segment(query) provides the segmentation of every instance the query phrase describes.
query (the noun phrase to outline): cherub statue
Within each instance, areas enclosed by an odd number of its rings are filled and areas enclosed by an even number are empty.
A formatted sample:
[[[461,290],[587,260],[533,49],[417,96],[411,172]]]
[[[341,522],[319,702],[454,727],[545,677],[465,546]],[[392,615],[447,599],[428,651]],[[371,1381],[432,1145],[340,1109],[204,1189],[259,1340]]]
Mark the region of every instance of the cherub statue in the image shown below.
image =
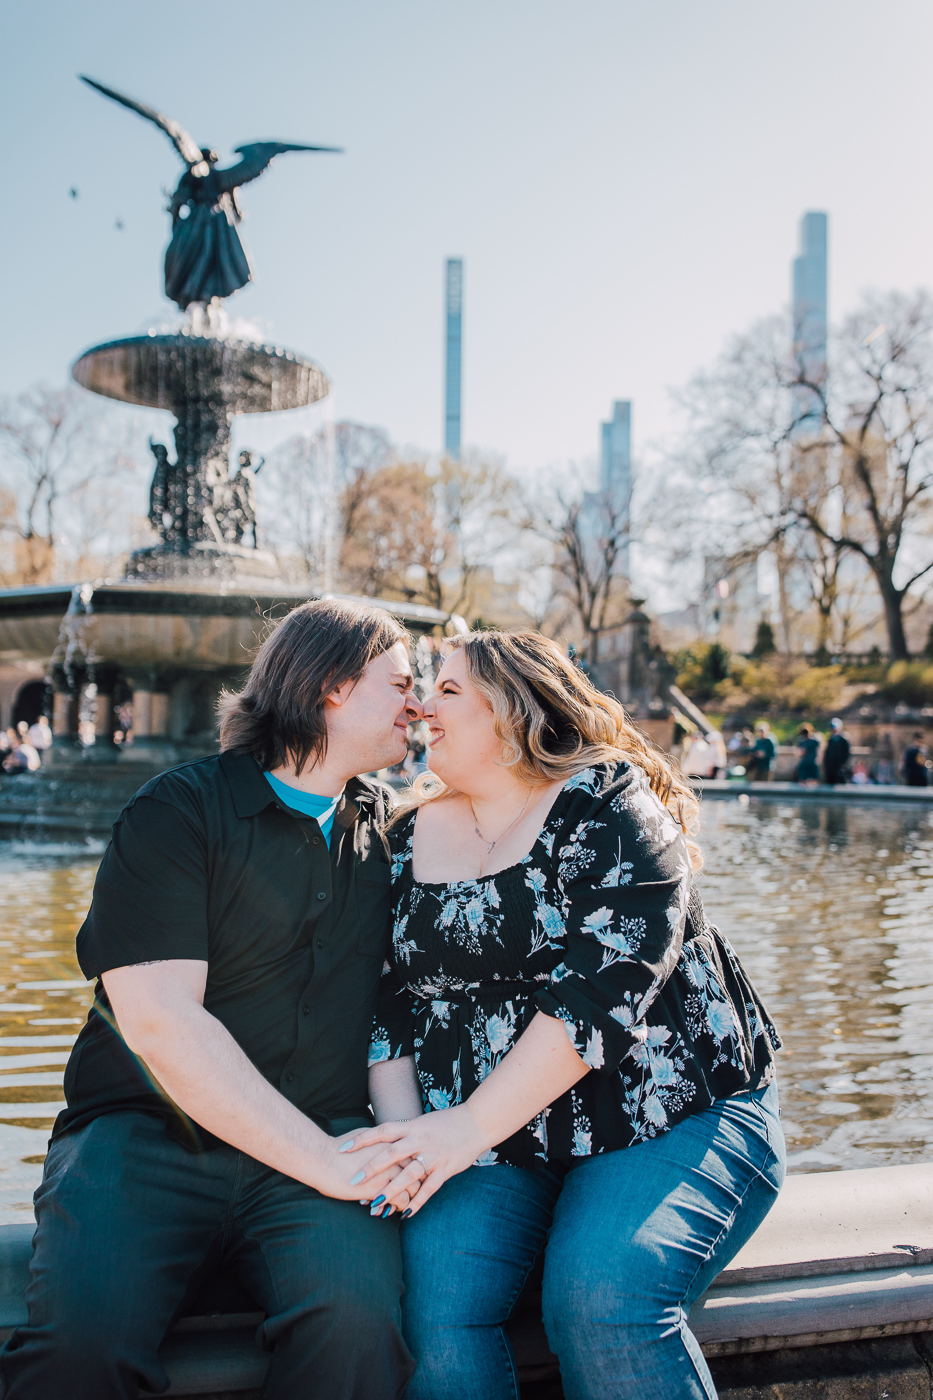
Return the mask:
[[[83,76],[82,81],[154,123],[168,135],[187,167],[168,205],[173,221],[172,238],[165,256],[165,294],[183,310],[193,303],[209,303],[212,299],[227,297],[251,280],[250,264],[236,228],[243,217],[237,199],[238,187],[262,174],[276,155],[291,151],[339,152],[340,148],[271,142],[252,143],[234,148],[243,159],[227,169],[217,169],[219,155],[209,147],[199,147],[180,124],[153,109]]]

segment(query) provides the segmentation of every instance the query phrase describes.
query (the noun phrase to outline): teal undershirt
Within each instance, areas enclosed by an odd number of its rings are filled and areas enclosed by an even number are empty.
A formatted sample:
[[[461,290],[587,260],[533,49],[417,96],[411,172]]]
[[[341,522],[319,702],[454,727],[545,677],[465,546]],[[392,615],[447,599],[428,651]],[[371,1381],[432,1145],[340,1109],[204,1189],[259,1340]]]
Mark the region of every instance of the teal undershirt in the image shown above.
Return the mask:
[[[268,772],[264,772],[264,776],[276,794],[285,805],[305,816],[317,819],[326,843],[329,849],[335,811],[341,797],[322,796],[307,792],[283,782]]]

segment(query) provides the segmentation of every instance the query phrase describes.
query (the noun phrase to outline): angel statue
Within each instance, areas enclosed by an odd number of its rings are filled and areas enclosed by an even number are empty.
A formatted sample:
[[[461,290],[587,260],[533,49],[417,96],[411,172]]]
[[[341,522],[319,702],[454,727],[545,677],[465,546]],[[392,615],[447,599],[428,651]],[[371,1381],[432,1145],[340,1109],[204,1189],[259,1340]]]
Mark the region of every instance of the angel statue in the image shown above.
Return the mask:
[[[236,228],[243,217],[237,199],[238,187],[261,175],[276,155],[291,151],[339,152],[341,148],[292,144],[270,141],[242,145],[234,149],[243,159],[227,169],[218,169],[219,154],[207,147],[200,148],[178,122],[83,75],[83,82],[156,124],[167,134],[187,167],[170,201],[173,235],[165,256],[165,294],[183,310],[193,303],[208,303],[214,298],[226,298],[252,279],[248,258]]]

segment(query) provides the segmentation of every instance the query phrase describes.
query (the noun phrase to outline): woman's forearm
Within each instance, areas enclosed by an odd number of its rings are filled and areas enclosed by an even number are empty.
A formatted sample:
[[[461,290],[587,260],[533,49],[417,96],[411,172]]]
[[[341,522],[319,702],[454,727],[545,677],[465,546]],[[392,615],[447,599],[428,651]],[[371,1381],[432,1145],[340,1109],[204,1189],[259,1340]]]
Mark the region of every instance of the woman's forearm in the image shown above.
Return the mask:
[[[465,1102],[489,1148],[507,1139],[590,1072],[572,1045],[562,1021],[539,1011],[514,1046]]]
[[[397,1059],[381,1061],[371,1066],[369,1072],[369,1086],[370,1100],[377,1123],[411,1120],[424,1112],[413,1055]]]

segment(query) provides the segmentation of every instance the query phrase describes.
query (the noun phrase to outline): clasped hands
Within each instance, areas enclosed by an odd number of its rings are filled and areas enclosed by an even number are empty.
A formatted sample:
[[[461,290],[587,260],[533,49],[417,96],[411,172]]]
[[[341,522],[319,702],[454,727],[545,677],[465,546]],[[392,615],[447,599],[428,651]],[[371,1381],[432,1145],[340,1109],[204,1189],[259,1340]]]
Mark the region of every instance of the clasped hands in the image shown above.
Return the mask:
[[[347,1134],[339,1141],[338,1153],[351,1155],[384,1143],[384,1149],[368,1157],[349,1184],[359,1189],[361,1203],[371,1204],[372,1213],[386,1216],[398,1210],[404,1218],[416,1213],[446,1180],[469,1167],[492,1145],[466,1103],[451,1108],[431,1112],[406,1122],[386,1122],[374,1128]],[[395,1168],[395,1174],[386,1183],[385,1174]],[[371,1184],[381,1178],[378,1191]]]

